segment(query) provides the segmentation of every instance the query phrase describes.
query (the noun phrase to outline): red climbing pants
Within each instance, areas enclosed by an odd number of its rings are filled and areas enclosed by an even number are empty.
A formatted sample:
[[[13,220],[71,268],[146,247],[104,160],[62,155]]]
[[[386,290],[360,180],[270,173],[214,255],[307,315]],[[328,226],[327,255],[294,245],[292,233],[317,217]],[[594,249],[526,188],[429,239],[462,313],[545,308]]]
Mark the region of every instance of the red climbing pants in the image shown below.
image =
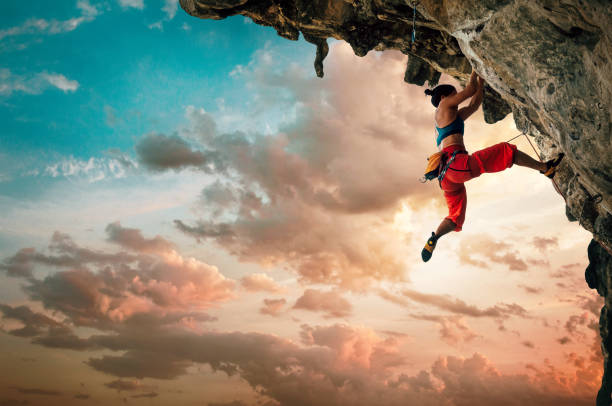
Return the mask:
[[[499,172],[513,165],[514,155],[517,148],[515,145],[503,142],[473,153],[472,155],[464,154],[457,154],[454,160],[449,167],[441,184],[450,214],[445,218],[450,220],[456,224],[455,232],[461,231],[465,218],[467,201],[466,190],[463,183],[469,180],[479,176],[483,173]],[[464,147],[460,145],[452,145],[443,149],[449,158],[455,150],[464,150]]]

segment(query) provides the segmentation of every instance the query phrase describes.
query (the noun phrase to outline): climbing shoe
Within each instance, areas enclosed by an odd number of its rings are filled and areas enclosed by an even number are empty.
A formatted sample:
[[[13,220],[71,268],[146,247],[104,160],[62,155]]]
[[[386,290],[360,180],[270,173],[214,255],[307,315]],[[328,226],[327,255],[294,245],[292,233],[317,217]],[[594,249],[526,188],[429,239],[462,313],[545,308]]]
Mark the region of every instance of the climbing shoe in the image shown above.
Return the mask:
[[[436,245],[437,239],[437,238],[434,232],[433,231],[431,236],[427,241],[421,253],[423,261],[426,262],[431,258],[433,251]]]
[[[541,171],[539,172],[543,174],[549,178],[553,178],[555,174],[556,170],[556,168],[560,163],[564,156],[564,153],[560,153],[555,159],[552,159],[546,162],[546,169],[545,171]]]

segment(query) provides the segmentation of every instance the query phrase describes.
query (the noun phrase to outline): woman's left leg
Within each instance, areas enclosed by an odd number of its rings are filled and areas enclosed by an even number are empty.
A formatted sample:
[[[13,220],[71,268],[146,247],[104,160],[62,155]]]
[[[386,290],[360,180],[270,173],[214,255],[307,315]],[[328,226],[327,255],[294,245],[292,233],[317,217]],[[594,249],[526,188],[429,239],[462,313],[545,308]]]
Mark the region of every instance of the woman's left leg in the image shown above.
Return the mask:
[[[547,168],[546,163],[544,162],[537,161],[525,153],[517,149],[515,152],[513,162],[517,165],[521,166],[526,167],[540,171],[545,171]]]
[[[510,167],[514,164],[536,170],[550,178],[554,176],[556,168],[560,163],[564,155],[563,153],[558,154],[557,157],[545,162],[540,162],[532,158],[524,152],[518,150],[516,146],[507,142],[503,142],[476,152],[468,158],[468,164],[474,178],[483,173],[489,173],[502,171]]]

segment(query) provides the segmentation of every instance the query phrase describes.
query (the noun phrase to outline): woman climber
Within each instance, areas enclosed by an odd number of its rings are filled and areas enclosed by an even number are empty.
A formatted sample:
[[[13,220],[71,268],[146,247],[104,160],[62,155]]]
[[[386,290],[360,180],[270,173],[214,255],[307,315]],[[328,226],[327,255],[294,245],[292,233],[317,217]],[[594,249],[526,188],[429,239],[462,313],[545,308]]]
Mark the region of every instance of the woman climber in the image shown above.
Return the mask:
[[[478,76],[473,70],[465,89],[459,92],[451,85],[446,84],[440,85],[431,90],[425,90],[425,94],[431,96],[431,103],[437,108],[435,114],[435,121],[437,136],[437,147],[442,150],[444,168],[441,172],[441,180],[440,184],[449,210],[449,214],[432,234],[422,251],[422,258],[425,262],[430,259],[438,239],[442,236],[452,231],[461,231],[465,218],[467,198],[464,182],[479,176],[483,173],[498,172],[510,167],[514,164],[538,170],[549,178],[553,178],[556,169],[564,155],[560,153],[555,159],[544,162],[539,162],[517,149],[515,145],[503,142],[481,150],[469,155],[465,148],[463,140],[464,126],[464,121],[478,109],[483,99],[484,80]],[[462,108],[458,108],[459,104],[471,97],[470,104]]]

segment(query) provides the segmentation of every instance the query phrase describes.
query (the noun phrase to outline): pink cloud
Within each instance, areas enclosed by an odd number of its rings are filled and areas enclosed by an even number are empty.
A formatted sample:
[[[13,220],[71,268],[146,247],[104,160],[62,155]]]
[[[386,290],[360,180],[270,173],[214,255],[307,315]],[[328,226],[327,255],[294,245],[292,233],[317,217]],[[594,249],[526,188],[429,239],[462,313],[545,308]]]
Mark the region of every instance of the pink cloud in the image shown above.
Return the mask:
[[[273,316],[277,316],[282,310],[287,301],[283,298],[280,299],[263,299],[264,305],[260,310],[260,313]]]
[[[351,304],[336,291],[332,291],[324,292],[313,289],[306,289],[300,299],[299,297],[293,307],[295,309],[306,310],[316,312],[324,312],[327,317],[346,317],[350,315],[352,308]]]
[[[283,288],[276,283],[274,279],[263,273],[255,273],[244,277],[240,279],[241,284],[246,290],[255,292],[258,291],[264,291],[272,293],[282,292]]]
[[[40,280],[33,278],[30,273],[18,272],[19,276],[29,278],[25,289],[30,297],[41,302],[47,309],[61,312],[70,317],[76,325],[93,326],[105,329],[117,322],[124,322],[137,315],[148,315],[159,320],[172,318],[173,322],[179,322],[185,318],[194,318],[193,311],[200,311],[234,297],[235,282],[224,277],[217,268],[193,258],[185,258],[172,248],[173,244],[159,237],[144,239],[139,230],[122,228],[117,222],[106,227],[110,239],[132,249],[146,254],[131,255],[121,251],[109,253],[81,247],[65,234],[55,233],[50,244],[51,255],[33,249],[20,252],[8,260],[8,274],[17,265],[22,269],[33,269],[37,266],[48,265],[67,269],[51,274]]]

